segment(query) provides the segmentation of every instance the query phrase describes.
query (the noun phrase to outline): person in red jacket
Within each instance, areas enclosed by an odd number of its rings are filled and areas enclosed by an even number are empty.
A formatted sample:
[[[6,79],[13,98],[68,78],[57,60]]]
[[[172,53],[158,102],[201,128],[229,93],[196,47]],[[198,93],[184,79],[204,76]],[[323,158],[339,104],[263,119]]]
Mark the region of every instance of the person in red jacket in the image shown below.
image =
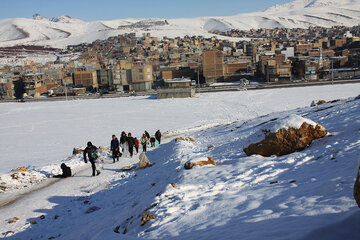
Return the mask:
[[[139,144],[140,144],[138,139],[135,137],[135,146],[136,152],[138,155]]]

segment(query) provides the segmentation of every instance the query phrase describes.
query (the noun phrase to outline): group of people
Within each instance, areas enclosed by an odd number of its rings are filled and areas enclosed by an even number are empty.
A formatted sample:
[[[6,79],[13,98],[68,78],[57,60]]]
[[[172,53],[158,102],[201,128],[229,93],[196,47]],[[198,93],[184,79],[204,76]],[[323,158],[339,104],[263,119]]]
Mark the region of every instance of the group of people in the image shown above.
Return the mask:
[[[135,137],[135,139],[130,132],[127,134],[123,131],[121,134],[119,141],[116,135],[112,135],[112,139],[110,145],[110,149],[112,152],[113,163],[119,160],[120,157],[128,152],[131,158],[133,155],[134,147],[138,154],[140,142],[141,144],[144,152],[146,152],[147,145],[151,144],[151,147],[157,147],[161,142],[161,134],[160,129],[156,131],[155,135],[152,136],[145,130],[140,140],[140,141]],[[103,162],[104,154],[100,152],[98,148],[89,141],[86,147],[83,152],[84,161],[85,163],[90,162],[92,167],[92,176],[96,176],[100,174],[101,167]],[[53,177],[60,178],[64,178],[72,176],[70,168],[63,163],[61,164],[62,174]]]
[[[154,136],[150,136],[150,135],[146,130],[143,134],[141,138],[141,143],[143,148],[143,152],[146,152],[146,146],[150,144],[152,146],[150,147],[155,147],[159,145],[161,142],[161,134],[160,130],[157,130]]]
[[[122,131],[119,141],[116,135],[112,135],[112,139],[110,145],[110,149],[112,153],[113,163],[120,160],[118,159],[123,155],[128,153],[132,157],[134,153],[134,147],[137,153],[139,152],[139,148],[140,142],[144,151],[142,152],[146,152],[146,146],[150,144],[152,148],[160,144],[161,140],[161,134],[160,130],[157,130],[154,136],[150,136],[148,132],[145,130],[140,140],[140,141],[135,137],[133,137],[131,133],[126,134],[126,132]],[[85,163],[87,163],[87,155],[92,167],[92,176],[100,175],[100,167],[96,163],[98,157],[97,148],[90,142],[88,142],[86,147],[83,153]]]

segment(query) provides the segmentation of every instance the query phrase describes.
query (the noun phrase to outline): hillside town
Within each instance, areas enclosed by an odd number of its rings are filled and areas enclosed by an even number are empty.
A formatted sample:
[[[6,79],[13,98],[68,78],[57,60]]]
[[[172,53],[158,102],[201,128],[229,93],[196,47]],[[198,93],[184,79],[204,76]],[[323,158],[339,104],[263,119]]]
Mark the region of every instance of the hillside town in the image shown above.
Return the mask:
[[[309,82],[351,79],[360,76],[360,60],[359,56],[360,48],[360,26],[350,27],[339,26],[330,28],[316,27],[310,27],[306,29],[287,29],[283,28],[250,30],[232,30],[225,32],[213,31],[214,37],[206,38],[199,36],[189,36],[173,38],[164,37],[160,39],[152,36],[150,32],[139,36],[134,33],[115,36],[108,39],[68,46],[64,49],[51,49],[46,51],[57,51],[59,56],[67,54],[75,54],[79,56],[76,60],[62,61],[60,57],[55,61],[43,64],[28,60],[24,60],[21,65],[0,67],[0,93],[2,99],[22,98],[26,97],[30,98],[54,96],[116,93],[136,93],[153,91],[157,89],[191,89],[195,87],[205,87],[215,83],[232,83],[246,80],[251,82],[271,84],[276,83]],[[185,90],[184,97],[193,96],[193,91]],[[15,94],[18,88],[21,94]]]

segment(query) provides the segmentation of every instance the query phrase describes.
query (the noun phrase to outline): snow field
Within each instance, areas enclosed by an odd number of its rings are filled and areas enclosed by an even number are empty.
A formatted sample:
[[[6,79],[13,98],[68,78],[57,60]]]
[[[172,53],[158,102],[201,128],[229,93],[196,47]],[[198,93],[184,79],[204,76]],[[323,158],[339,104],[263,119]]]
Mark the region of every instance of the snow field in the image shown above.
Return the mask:
[[[121,130],[138,129],[139,116],[152,115],[152,122],[145,121],[145,127],[149,132],[166,129],[168,134],[184,132],[183,137],[191,136],[196,142],[180,141],[176,142],[171,138],[166,139],[159,147],[150,150],[146,155],[154,165],[143,170],[121,171],[122,167],[133,165],[138,162],[138,154],[132,158],[122,157],[120,161],[112,165],[112,159],[107,159],[102,173],[96,177],[90,177],[89,164],[85,165],[80,154],[62,160],[78,162],[81,170],[76,176],[58,181],[51,185],[23,197],[11,204],[1,208],[0,217],[0,231],[3,237],[12,235],[4,233],[10,230],[16,232],[10,239],[118,239],[299,239],[311,236],[315,239],[321,239],[325,233],[317,230],[335,224],[337,230],[341,237],[346,234],[352,239],[360,234],[355,222],[349,223],[347,219],[360,219],[355,202],[352,197],[352,188],[359,156],[360,102],[353,98],[359,94],[358,84],[350,85],[252,91],[237,93],[202,94],[194,99],[151,100],[141,97],[121,99],[76,101],[72,102],[71,111],[67,111],[68,102],[46,103],[5,104],[0,107],[12,106],[3,111],[2,120],[12,119],[30,110],[40,113],[36,118],[30,114],[25,114],[28,124],[37,129],[36,120],[43,115],[42,127],[54,130],[51,123],[64,121],[71,122],[72,141],[76,141],[80,137],[73,132],[82,132],[80,125],[74,124],[80,117],[85,128],[93,130],[95,144],[105,146],[113,131],[106,134],[95,134],[112,128],[110,119],[115,118],[117,124],[122,125]],[[274,119],[284,119],[295,114],[298,118],[302,116],[326,127],[330,134],[315,141],[303,151],[279,157],[246,156],[242,150],[253,133]],[[187,161],[213,157],[218,166],[195,167],[186,171],[183,166]],[[339,98],[343,100],[314,107],[308,107],[313,99],[333,100]],[[140,227],[141,215],[145,210],[157,217]],[[48,134],[57,141],[68,134],[65,127]],[[47,160],[40,160],[36,168],[43,166],[49,173],[53,169]],[[11,120],[2,134],[21,127]],[[123,122],[120,114],[113,111],[115,106],[132,121]],[[41,142],[42,138],[36,135],[37,131],[33,131],[34,139]],[[14,217],[20,218],[14,223],[7,222]],[[335,233],[326,239],[339,239]],[[71,149],[61,152],[66,157]],[[18,136],[27,132],[19,129]],[[218,124],[207,130],[205,126]],[[186,131],[196,126],[197,131]],[[93,107],[99,115],[93,116]],[[37,157],[37,152],[28,151]],[[138,136],[137,131],[132,131],[133,135]],[[57,111],[50,111],[54,105]],[[34,219],[38,224],[30,224]],[[18,166],[25,162],[19,161]]]

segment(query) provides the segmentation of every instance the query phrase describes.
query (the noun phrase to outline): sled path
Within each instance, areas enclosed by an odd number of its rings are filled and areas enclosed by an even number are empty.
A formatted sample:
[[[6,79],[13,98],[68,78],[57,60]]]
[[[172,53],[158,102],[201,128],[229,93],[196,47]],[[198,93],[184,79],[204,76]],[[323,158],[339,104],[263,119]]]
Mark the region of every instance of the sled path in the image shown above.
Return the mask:
[[[63,179],[59,178],[47,178],[39,183],[32,186],[30,188],[12,192],[8,193],[4,193],[0,195],[0,209],[19,200],[20,199],[37,191],[39,191],[52,185]],[[84,172],[90,168],[92,168],[88,166],[85,166],[74,173],[72,177],[74,177],[78,175],[82,175],[83,173]]]
[[[58,179],[50,178],[39,184],[29,191],[20,193],[14,193],[11,197],[8,196],[1,200],[0,211],[0,221],[6,222],[15,217],[20,219],[13,225],[0,224],[0,232],[7,232],[11,226],[15,227],[21,223],[25,227],[28,223],[28,217],[30,216],[35,218],[40,216],[42,214],[35,212],[40,209],[43,210],[50,209],[57,205],[50,199],[59,199],[76,196],[78,198],[82,196],[86,197],[90,194],[107,188],[108,184],[116,179],[120,178],[123,173],[124,172],[120,169],[126,166],[137,164],[139,154],[133,156],[133,158],[120,158],[120,162],[112,163],[112,159],[105,162],[104,167],[100,175],[93,177],[91,176],[92,172],[90,164],[76,173],[73,177],[62,179]]]
[[[11,205],[23,198],[52,186],[60,181],[70,181],[69,178],[65,179],[57,178],[47,178],[39,183],[31,186],[31,187],[20,190],[16,190],[12,192],[7,192],[0,195],[0,210],[4,207]],[[215,126],[213,125],[206,125],[193,128],[186,129],[174,132],[165,132],[162,137],[162,143],[166,143],[171,141],[175,138],[181,136],[185,134],[190,134],[200,129],[207,129]],[[130,162],[128,160],[124,161],[125,157],[121,157],[119,162],[116,163],[113,170],[118,167],[120,169],[136,163],[139,161],[138,157],[142,151],[142,147],[140,144],[139,149],[139,153],[138,155],[134,155]],[[71,169],[74,173],[72,177],[73,178],[78,178],[82,176],[84,177],[91,174],[91,166],[92,165],[88,164],[79,168],[74,172],[74,169]],[[105,165],[112,163],[112,159],[108,159]],[[147,150],[151,152],[154,148],[148,146]],[[229,123],[217,123],[216,126],[228,124]],[[135,163],[132,162],[135,161]]]

